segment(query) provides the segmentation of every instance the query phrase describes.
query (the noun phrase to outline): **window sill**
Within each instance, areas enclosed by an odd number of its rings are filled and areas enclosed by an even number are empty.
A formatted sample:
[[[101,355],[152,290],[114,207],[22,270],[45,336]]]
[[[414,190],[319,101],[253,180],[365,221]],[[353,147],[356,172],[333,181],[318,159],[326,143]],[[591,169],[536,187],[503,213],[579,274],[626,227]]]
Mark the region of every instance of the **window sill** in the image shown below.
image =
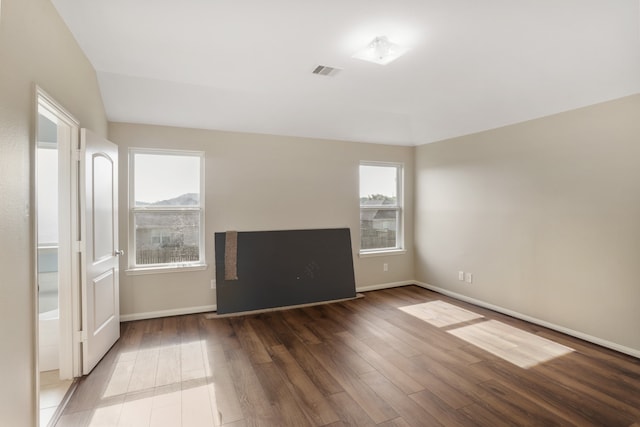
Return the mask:
[[[171,273],[193,271],[197,271],[206,270],[209,266],[206,264],[191,264],[187,265],[175,265],[167,266],[145,267],[139,267],[127,269],[126,272],[127,275],[141,275],[154,274]]]
[[[359,257],[362,258],[375,257],[384,256],[401,255],[406,254],[407,251],[404,249],[387,249],[389,250],[366,251],[359,251]]]

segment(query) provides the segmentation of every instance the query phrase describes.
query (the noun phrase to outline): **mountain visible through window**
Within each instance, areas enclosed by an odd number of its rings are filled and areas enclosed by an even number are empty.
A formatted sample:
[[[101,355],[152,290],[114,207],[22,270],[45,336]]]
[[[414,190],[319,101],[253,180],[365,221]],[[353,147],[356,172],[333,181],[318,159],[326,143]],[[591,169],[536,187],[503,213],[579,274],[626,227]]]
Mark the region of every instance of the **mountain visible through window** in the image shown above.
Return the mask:
[[[134,249],[130,261],[132,267],[179,266],[203,263],[203,212],[201,196],[203,156],[199,153],[181,152],[147,152],[140,150],[131,150],[131,174],[133,178],[131,188],[130,213],[132,228],[131,235]]]

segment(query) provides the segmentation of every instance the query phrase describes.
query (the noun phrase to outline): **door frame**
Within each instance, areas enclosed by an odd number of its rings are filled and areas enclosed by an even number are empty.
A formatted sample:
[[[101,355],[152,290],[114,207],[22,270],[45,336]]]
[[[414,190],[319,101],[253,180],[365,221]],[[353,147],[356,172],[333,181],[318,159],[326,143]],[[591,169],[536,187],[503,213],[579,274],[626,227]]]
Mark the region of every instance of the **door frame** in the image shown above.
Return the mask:
[[[81,330],[80,303],[80,257],[81,251],[80,242],[78,172],[80,159],[78,155],[80,126],[79,121],[40,87],[36,85],[35,144],[34,150],[37,150],[38,140],[37,122],[40,108],[55,117],[58,122],[58,159],[59,245],[58,249],[59,267],[58,275],[59,323],[60,336],[59,345],[59,370],[61,379],[70,379],[81,376],[81,343],[77,331]],[[39,377],[39,330],[38,285],[36,279],[35,288],[35,301],[36,377]],[[37,221],[34,221],[35,248],[37,260]],[[36,189],[35,205],[37,213],[37,187]],[[37,261],[35,266],[37,279]],[[37,152],[34,158],[37,163]]]

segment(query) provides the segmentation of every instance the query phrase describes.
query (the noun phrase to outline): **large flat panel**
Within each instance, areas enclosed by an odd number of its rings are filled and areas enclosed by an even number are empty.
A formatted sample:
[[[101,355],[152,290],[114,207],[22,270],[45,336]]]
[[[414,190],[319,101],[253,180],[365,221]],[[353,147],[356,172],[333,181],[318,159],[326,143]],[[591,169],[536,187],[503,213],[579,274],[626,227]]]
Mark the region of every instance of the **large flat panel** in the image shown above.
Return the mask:
[[[215,233],[217,298],[217,307],[220,314],[269,308],[355,297],[355,288],[350,229],[339,229],[299,230],[248,232],[239,232],[237,239],[237,280],[225,280],[225,233]]]

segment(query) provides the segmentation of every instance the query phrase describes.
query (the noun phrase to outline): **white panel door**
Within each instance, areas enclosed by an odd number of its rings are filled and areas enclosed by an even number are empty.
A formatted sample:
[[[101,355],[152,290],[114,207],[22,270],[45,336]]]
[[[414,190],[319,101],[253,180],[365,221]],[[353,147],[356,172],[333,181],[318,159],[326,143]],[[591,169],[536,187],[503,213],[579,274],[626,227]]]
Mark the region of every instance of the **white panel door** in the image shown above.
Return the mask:
[[[122,253],[118,246],[118,186],[118,149],[116,145],[82,128],[81,133],[81,149],[84,153],[81,169],[81,198],[85,249],[83,259],[82,296],[82,345],[83,375],[89,373],[118,339],[120,335],[119,306],[119,257]]]

